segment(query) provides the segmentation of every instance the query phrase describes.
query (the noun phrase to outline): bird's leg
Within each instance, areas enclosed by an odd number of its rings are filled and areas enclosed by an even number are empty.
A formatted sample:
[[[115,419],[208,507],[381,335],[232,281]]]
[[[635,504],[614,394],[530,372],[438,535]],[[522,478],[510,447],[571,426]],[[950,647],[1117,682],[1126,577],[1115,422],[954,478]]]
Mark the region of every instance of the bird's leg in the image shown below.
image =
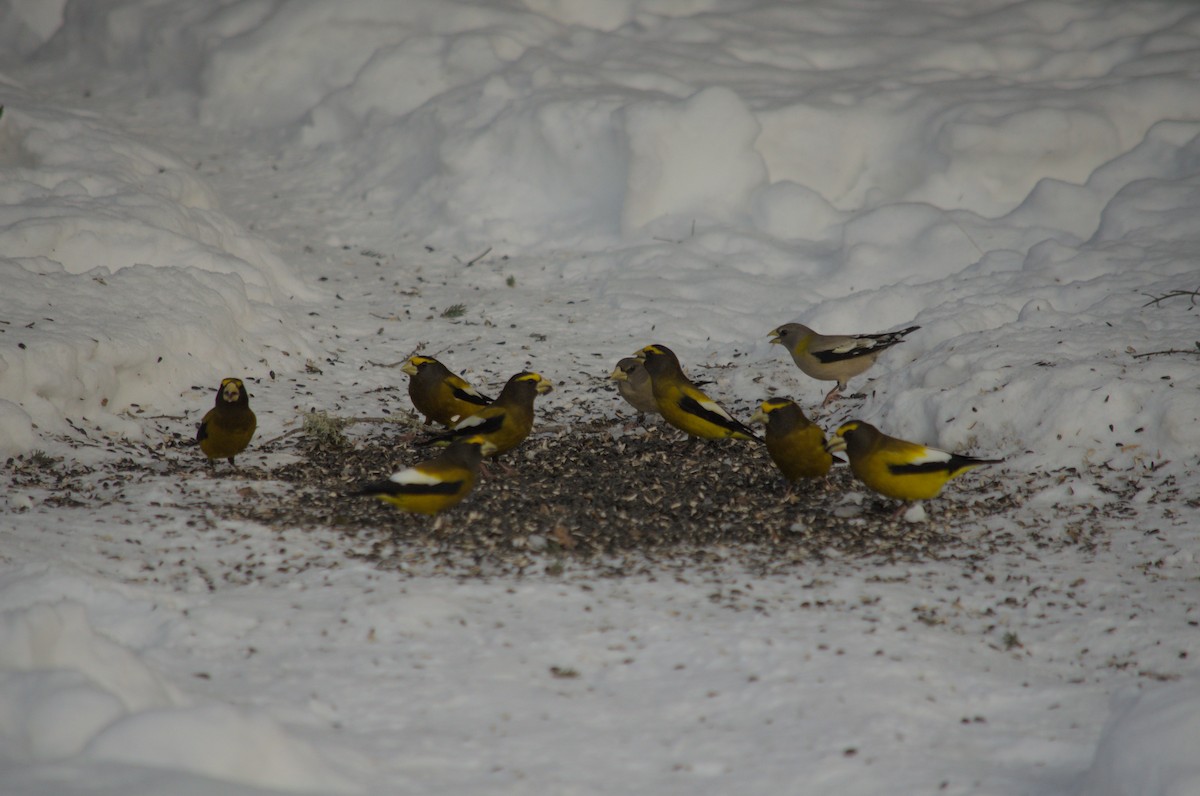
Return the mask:
[[[897,521],[901,519],[911,505],[908,501],[901,501],[897,508],[889,517],[890,520]]]
[[[839,382],[826,395],[821,405],[823,409],[830,403],[840,397],[842,386]]]

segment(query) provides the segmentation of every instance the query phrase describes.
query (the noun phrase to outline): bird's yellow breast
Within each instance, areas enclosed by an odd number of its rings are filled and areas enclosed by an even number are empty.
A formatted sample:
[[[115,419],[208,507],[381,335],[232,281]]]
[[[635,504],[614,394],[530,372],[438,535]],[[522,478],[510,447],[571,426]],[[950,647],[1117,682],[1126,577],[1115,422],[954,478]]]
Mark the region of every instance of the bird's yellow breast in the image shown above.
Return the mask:
[[[248,410],[223,412],[213,408],[205,416],[202,421],[204,433],[199,445],[203,453],[210,459],[224,459],[233,457],[245,450],[252,438],[256,429],[256,419],[253,413]]]
[[[820,427],[814,424],[794,431],[782,437],[774,436],[768,433],[766,442],[769,454],[787,480],[792,481],[802,478],[820,478],[828,473],[832,465],[832,455],[826,450],[824,433]]]

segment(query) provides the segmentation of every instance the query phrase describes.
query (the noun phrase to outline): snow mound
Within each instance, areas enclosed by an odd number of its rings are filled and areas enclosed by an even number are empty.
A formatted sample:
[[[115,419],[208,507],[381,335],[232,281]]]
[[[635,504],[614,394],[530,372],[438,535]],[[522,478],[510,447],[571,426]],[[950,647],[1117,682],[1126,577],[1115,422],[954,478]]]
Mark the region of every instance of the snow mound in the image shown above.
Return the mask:
[[[1081,796],[1188,796],[1200,792],[1200,760],[1196,755],[1195,740],[1200,732],[1200,681],[1190,680],[1148,690],[1125,704],[1110,721],[1097,747],[1094,760],[1077,792]]]
[[[299,366],[310,344],[305,334],[284,327],[278,304],[315,295],[268,246],[219,210],[215,195],[191,167],[171,155],[137,141],[82,114],[33,106],[5,109],[0,126],[0,277],[7,288],[0,296],[0,313],[5,318],[0,349],[0,454],[7,455],[31,448],[34,427],[50,433],[67,433],[70,420],[81,421],[105,433],[140,439],[145,433],[131,412],[154,409],[163,414],[178,411],[183,393],[197,383],[215,386],[224,375],[250,376]]]
[[[66,600],[55,603],[42,602],[0,614],[0,758],[11,764],[47,763],[72,759],[174,770],[242,785],[299,792],[353,792],[352,784],[325,764],[320,753],[263,714],[219,704],[197,705],[159,676],[130,650],[94,628],[82,604]]]

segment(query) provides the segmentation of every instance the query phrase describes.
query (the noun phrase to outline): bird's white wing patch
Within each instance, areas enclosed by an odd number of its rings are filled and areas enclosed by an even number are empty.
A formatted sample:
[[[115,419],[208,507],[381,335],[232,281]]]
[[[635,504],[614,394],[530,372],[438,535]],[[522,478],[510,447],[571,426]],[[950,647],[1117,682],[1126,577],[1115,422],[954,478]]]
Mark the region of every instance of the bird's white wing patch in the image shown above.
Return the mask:
[[[697,403],[705,410],[716,414],[724,418],[731,420],[733,419],[729,413],[726,410],[716,403],[709,399],[705,398],[706,399],[697,399]]]
[[[915,454],[910,458],[906,458],[905,464],[917,465],[931,463],[941,463],[949,461],[953,455],[949,453],[935,448],[924,447],[921,452]]]
[[[865,337],[863,338],[849,338],[828,349],[830,352],[841,354],[856,350],[868,350],[876,346],[877,342],[875,339]]]
[[[414,467],[393,473],[389,478],[390,481],[401,484],[423,484],[434,485],[442,482],[442,479],[436,477],[422,471]]]
[[[477,414],[469,416],[458,422],[453,427],[454,430],[468,429],[480,425],[488,419]]]

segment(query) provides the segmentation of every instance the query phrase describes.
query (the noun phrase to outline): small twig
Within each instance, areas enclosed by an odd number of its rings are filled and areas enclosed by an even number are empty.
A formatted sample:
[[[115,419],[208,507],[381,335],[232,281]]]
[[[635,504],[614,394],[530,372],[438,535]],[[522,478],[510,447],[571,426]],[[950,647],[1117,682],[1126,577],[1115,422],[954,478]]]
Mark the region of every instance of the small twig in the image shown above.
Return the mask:
[[[1200,341],[1197,341],[1195,349],[1172,349],[1150,352],[1139,354],[1134,354],[1132,358],[1143,358],[1162,355],[1181,354],[1200,354]]]
[[[261,443],[260,447],[268,447],[275,443],[288,437],[303,431],[303,427],[296,427],[276,437]]]
[[[465,264],[465,267],[469,267],[473,265],[484,257],[491,252],[493,247],[489,246],[488,248]]]
[[[1194,306],[1200,298],[1200,290],[1175,290],[1160,296],[1155,297],[1154,294],[1146,293],[1142,293],[1142,295],[1149,296],[1152,300],[1143,305],[1143,307],[1154,305],[1171,298],[1187,296],[1191,298],[1191,304]]]
[[[404,413],[393,416],[338,418],[338,425],[342,428],[363,423],[404,425],[409,427],[418,428],[422,426],[420,419],[410,413]],[[299,426],[260,444],[262,448],[266,448],[290,436],[306,432],[306,427]]]
[[[975,240],[952,214],[947,213],[943,216],[954,224],[963,235],[972,245],[982,257],[987,255]]]
[[[368,360],[368,364],[372,366],[386,368],[393,368],[401,366],[407,363],[409,359],[405,359],[392,363],[384,363]]]
[[[390,416],[366,417],[357,417],[345,419],[345,425],[349,426],[362,423],[385,424],[421,425],[421,421],[415,416],[410,413],[406,413]]]

